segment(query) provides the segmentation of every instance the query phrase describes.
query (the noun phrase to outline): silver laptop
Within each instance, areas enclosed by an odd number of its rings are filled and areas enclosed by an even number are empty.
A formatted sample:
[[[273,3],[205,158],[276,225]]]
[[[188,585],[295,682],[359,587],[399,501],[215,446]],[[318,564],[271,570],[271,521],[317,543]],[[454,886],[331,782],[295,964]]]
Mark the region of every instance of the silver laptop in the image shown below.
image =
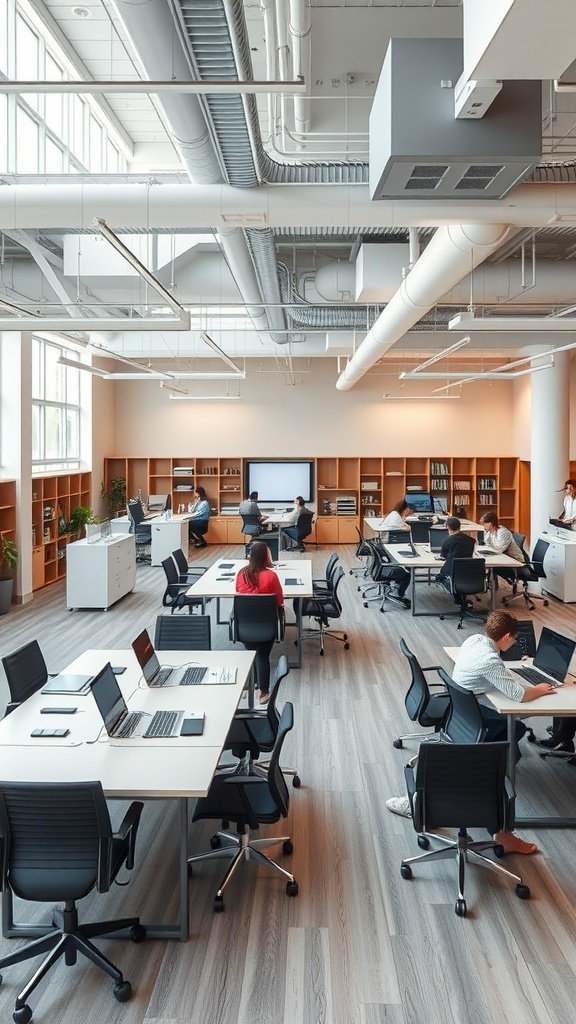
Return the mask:
[[[146,684],[151,687],[167,686],[190,685],[201,683],[209,671],[207,667],[197,665],[181,667],[161,666],[147,630],[143,630],[132,643],[133,650],[140,665]]]
[[[397,554],[403,557],[419,557],[420,553],[412,540],[412,536],[410,531],[407,538],[410,548],[406,549],[398,550]]]
[[[114,738],[130,738],[134,737],[161,738],[179,736],[182,722],[185,714],[184,710],[158,711],[154,715],[141,711],[129,711],[109,662],[94,678],[91,685],[91,690],[101,715],[108,735]]]
[[[539,639],[532,667],[512,669],[512,671],[526,681],[534,685],[545,682],[555,686],[563,685],[576,647],[576,642],[544,626]]]

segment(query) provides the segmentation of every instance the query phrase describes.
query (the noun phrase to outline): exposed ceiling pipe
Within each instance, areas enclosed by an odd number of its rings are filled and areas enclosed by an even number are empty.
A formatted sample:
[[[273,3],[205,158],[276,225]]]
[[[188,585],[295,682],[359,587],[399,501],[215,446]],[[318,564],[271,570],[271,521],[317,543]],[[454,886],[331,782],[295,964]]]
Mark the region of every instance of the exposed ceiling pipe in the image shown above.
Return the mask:
[[[309,95],[310,89],[311,65],[311,25],[310,8],[306,0],[290,0],[289,19],[288,29],[291,41],[293,74],[296,79],[303,77],[306,85],[306,90]],[[310,131],[311,125],[311,103],[310,96],[294,95],[295,134],[304,135]]]
[[[461,279],[466,271],[482,263],[504,239],[509,229],[505,224],[465,225],[439,228],[429,244],[373,326],[337,380],[337,390],[349,391],[373,365],[427,312],[436,304],[441,296]]]

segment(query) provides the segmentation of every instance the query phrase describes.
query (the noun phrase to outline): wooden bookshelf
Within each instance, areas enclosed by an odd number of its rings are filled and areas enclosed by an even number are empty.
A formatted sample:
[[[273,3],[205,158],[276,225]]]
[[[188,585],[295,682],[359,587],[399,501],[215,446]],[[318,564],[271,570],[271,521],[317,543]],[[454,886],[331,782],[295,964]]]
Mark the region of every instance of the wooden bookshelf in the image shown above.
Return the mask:
[[[66,526],[70,519],[72,510],[78,506],[89,506],[91,499],[91,473],[75,472],[50,476],[34,477],[32,481],[32,585],[35,590],[63,578],[66,574],[66,559],[67,547],[70,542],[77,539],[77,535],[68,533]]]

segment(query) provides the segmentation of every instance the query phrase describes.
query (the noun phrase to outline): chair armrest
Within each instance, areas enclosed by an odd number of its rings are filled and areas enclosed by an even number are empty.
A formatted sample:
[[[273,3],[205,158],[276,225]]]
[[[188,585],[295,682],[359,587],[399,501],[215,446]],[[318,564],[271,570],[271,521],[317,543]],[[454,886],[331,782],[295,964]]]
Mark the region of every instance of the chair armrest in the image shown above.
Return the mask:
[[[234,643],[237,643],[236,626],[233,610],[230,614],[228,622],[229,640]]]
[[[119,827],[118,832],[112,837],[122,840],[128,839],[128,851],[126,859],[126,865],[127,869],[132,869],[134,864],[134,856],[136,836],[144,804],[140,801],[134,801],[129,807]]]
[[[278,615],[277,616],[276,642],[280,642],[284,639],[285,631],[285,611],[284,607],[280,607],[277,610]]]
[[[438,669],[443,667],[444,666],[436,665],[431,665],[429,666],[421,666],[423,672],[431,671],[437,671]]]

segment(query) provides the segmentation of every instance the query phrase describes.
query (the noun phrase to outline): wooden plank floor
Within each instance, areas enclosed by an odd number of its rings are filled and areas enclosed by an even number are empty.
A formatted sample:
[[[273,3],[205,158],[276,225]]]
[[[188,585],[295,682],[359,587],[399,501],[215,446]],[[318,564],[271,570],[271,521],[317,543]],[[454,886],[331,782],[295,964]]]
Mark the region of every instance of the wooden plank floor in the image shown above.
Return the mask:
[[[225,914],[213,915],[212,896],[224,865],[200,865],[190,883],[191,937],[189,943],[150,941],[141,946],[109,939],[101,944],[135,987],[130,1003],[117,1004],[109,980],[88,963],[54,969],[45,983],[33,1019],[68,1024],[123,1021],[127,1024],[410,1024],[455,1021],[459,1024],[559,1024],[570,1019],[576,1004],[576,881],[573,831],[523,833],[538,842],[542,853],[532,858],[509,858],[533,891],[531,900],[523,903],[500,877],[471,867],[467,880],[468,918],[455,917],[455,865],[444,861],[415,870],[411,883],[400,879],[401,857],[418,851],[411,823],[386,811],[385,798],[402,791],[403,765],[417,745],[410,741],[404,751],[392,748],[393,737],[409,728],[403,705],[408,673],[397,643],[403,635],[424,664],[439,663],[450,668],[441,646],[460,643],[478,624],[458,632],[455,620],[418,619],[390,605],[382,615],[375,603],[364,609],[353,577],[347,576],[341,588],[350,651],[328,642],[325,658],[319,658],[315,640],[307,643],[303,670],[291,672],[283,685],[283,695],[294,702],[296,724],[286,746],[286,762],[299,767],[303,786],[293,793],[289,823],[270,828],[270,835],[289,831],[295,844],[290,863],[300,885],[298,898],[286,898],[283,881],[252,864],[245,864],[228,889]],[[152,632],[163,589],[162,570],[139,566],[136,591],[108,612],[67,611],[63,583],[53,586],[0,620],[0,654],[32,638],[40,640],[50,671],[57,671],[87,647],[125,647],[144,626]],[[84,900],[80,914],[89,919],[139,911],[145,919],[174,913],[177,810],[169,802],[149,802],[145,808],[130,886]],[[576,770],[562,762],[540,761],[535,748],[526,744],[518,773],[519,809],[568,806],[573,814]],[[32,972],[29,964],[6,969],[0,992],[0,1018],[10,1020],[14,995]],[[548,609],[539,604],[531,617],[574,635],[574,609],[552,601]],[[212,827],[206,822],[190,829],[190,850],[205,849]],[[322,573],[330,549],[312,550],[316,577]],[[213,647],[229,647],[225,626],[215,628]],[[354,563],[353,548],[339,548],[345,568]],[[205,565],[217,555],[214,549],[192,554]],[[0,940],[0,954],[15,948],[15,940]],[[238,556],[239,548],[218,549],[218,555]],[[47,906],[39,906],[35,915],[46,918]],[[8,693],[1,679],[0,703]],[[123,806],[114,805],[118,820]],[[536,723],[541,735],[546,722]]]

